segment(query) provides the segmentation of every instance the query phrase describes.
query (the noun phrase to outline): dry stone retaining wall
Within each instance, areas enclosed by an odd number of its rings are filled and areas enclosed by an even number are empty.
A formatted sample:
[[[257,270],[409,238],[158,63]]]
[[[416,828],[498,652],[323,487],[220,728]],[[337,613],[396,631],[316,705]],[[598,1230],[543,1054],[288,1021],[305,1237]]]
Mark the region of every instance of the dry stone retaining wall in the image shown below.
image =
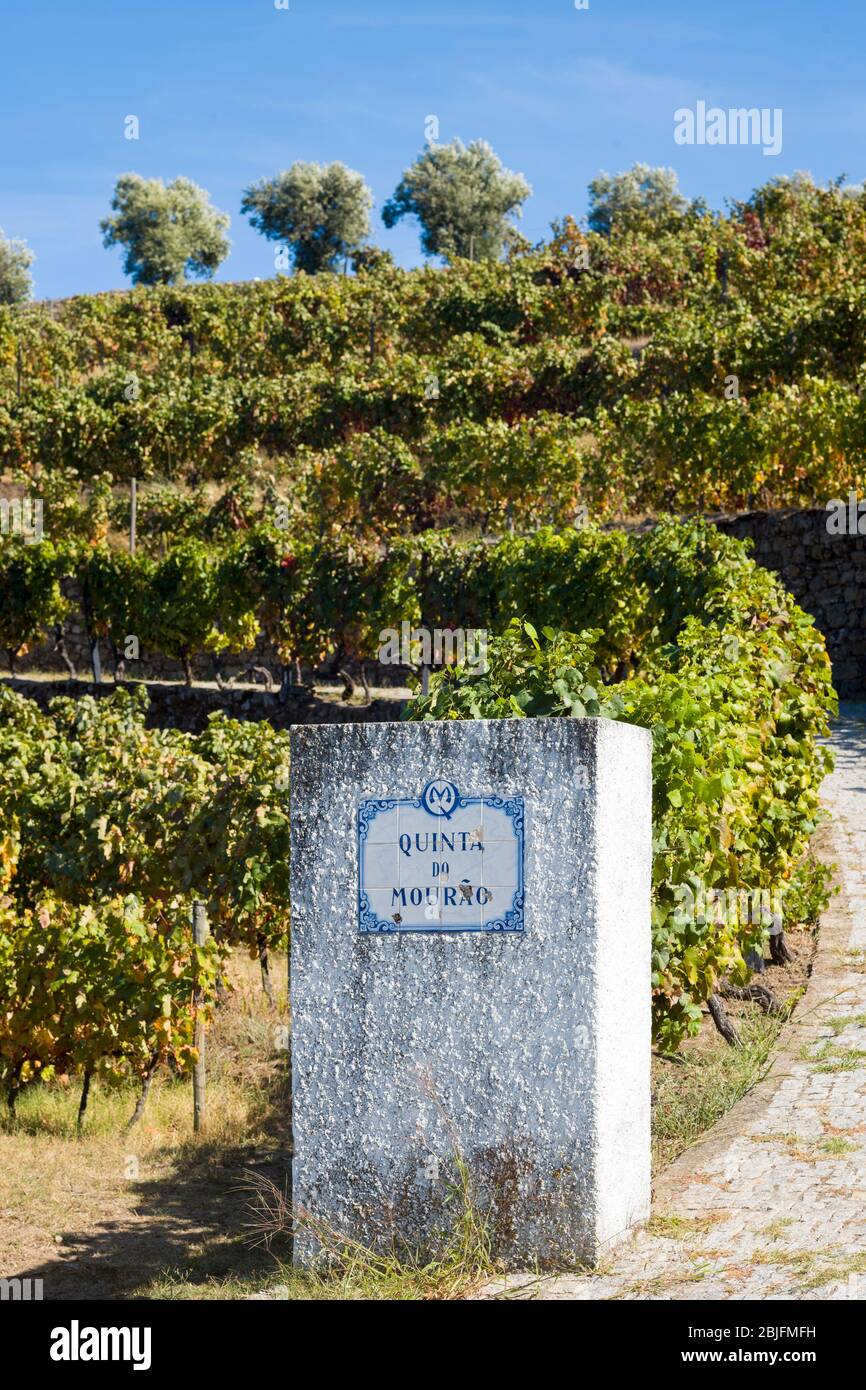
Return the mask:
[[[750,538],[754,543],[754,558],[764,567],[777,573],[802,608],[813,616],[827,641],[837,690],[844,699],[866,694],[866,535],[835,535],[827,532],[828,513],[822,508],[787,512],[753,512],[729,518],[714,519],[720,529],[739,538]]]
[[[238,720],[252,721],[269,720],[275,728],[285,728],[295,724],[399,721],[404,701],[397,699],[375,699],[368,705],[319,698],[307,689],[298,690],[282,703],[276,693],[246,688],[220,690],[215,687],[195,686],[189,689],[180,683],[144,683],[150,699],[147,721],[149,728],[176,728],[193,733],[201,732],[206,726],[210,714],[219,710]],[[50,700],[58,696],[94,695],[98,698],[107,697],[116,687],[110,680],[97,687],[87,681],[32,680],[18,678],[4,682],[46,710]],[[134,688],[140,682],[126,682],[126,688]]]

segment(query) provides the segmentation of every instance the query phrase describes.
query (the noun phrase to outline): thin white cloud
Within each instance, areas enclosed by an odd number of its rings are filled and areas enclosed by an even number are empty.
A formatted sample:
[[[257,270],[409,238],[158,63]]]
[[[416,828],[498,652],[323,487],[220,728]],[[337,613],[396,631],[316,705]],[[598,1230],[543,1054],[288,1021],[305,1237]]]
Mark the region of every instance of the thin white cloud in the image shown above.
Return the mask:
[[[693,89],[693,80],[667,74],[641,73],[622,64],[596,58],[581,58],[568,68],[557,71],[526,69],[524,83],[502,86],[483,74],[473,74],[470,80],[475,89],[489,101],[507,102],[509,106],[540,118],[561,121],[569,108],[591,106],[596,113],[611,113],[616,119],[630,120],[637,116],[645,119],[649,108],[656,109],[670,106],[671,112],[682,102],[684,94]]]

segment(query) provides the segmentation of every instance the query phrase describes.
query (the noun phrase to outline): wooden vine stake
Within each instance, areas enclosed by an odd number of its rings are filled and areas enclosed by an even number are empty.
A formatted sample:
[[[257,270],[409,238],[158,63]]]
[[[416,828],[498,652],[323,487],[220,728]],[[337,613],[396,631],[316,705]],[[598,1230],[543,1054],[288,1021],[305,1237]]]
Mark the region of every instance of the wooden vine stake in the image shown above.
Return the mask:
[[[202,1010],[203,995],[196,976],[194,991],[195,1031],[194,1041],[197,1057],[193,1073],[194,1131],[197,1135],[202,1132],[205,1122],[205,1092],[206,1074],[205,1051],[205,1028]],[[197,899],[193,905],[193,933],[195,945],[200,948],[205,944],[208,934],[208,928],[205,903]]]
[[[136,551],[137,509],[137,481],[134,477],[131,481],[131,503],[129,544],[130,554],[134,555]]]

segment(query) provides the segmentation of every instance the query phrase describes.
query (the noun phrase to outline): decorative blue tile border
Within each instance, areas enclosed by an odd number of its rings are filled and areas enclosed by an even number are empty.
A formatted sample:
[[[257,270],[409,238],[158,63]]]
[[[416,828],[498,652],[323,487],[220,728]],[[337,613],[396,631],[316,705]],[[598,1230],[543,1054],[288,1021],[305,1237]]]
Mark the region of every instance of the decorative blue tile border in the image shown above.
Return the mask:
[[[417,798],[366,799],[359,804],[357,812],[358,878],[358,930],[360,934],[431,933],[499,932],[522,933],[524,928],[524,799],[520,796],[462,796],[456,784],[442,779],[434,779],[426,784]],[[481,920],[480,924],[447,925],[383,918],[372,908],[368,894],[373,890],[364,884],[365,849],[371,827],[380,814],[401,808],[425,811],[434,821],[447,826],[457,811],[484,806],[501,811],[510,819],[516,845],[517,881],[509,907],[489,920]]]

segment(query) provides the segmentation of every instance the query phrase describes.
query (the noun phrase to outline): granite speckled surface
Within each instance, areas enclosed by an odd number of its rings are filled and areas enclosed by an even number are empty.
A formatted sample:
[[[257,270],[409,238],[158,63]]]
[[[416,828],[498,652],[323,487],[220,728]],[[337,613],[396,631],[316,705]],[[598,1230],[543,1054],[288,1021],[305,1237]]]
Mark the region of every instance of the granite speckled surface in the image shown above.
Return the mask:
[[[292,950],[294,1201],[299,1209],[368,1243],[388,1243],[395,1237],[436,1250],[451,1218],[455,1152],[466,1159],[477,1204],[488,1213],[496,1250],[512,1264],[575,1258],[590,1261],[649,1211],[651,740],[648,731],[606,720],[527,719],[301,727],[292,730]],[[365,797],[415,797],[434,777],[452,780],[467,795],[521,795],[525,802],[525,930],[523,934],[455,933],[361,935],[358,931],[356,808]],[[295,1258],[307,1262],[319,1249],[309,1229],[301,1229]]]

